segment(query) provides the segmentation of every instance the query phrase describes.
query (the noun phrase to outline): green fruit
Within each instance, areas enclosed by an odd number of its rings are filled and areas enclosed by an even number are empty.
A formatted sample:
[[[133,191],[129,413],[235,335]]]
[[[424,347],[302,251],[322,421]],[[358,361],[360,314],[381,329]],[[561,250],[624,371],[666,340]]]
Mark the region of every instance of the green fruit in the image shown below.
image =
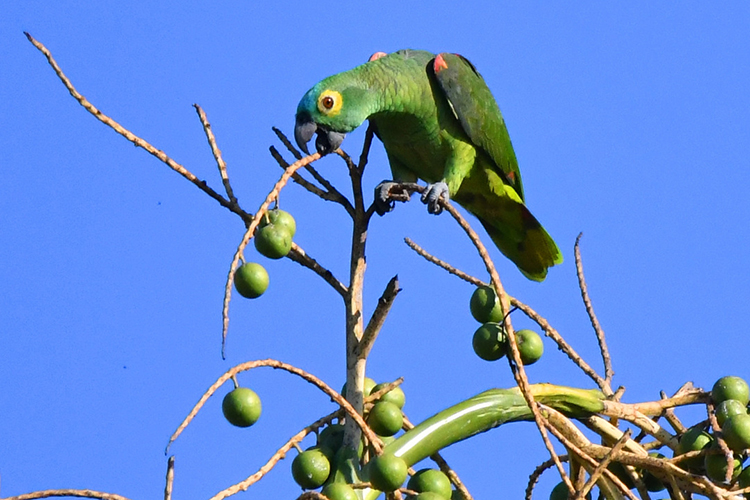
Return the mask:
[[[402,389],[398,386],[391,390],[380,397],[379,401],[385,401],[390,402],[394,404],[400,408],[403,408],[405,401],[405,395]],[[387,383],[381,383],[383,384],[378,384],[372,388],[372,393],[376,392],[383,388]]]
[[[705,462],[706,475],[713,480],[719,482],[724,482],[727,470],[727,460],[723,453],[719,452],[719,453],[706,455]],[[735,458],[733,460],[733,466],[732,479],[736,478],[741,472],[741,461]],[[712,449],[719,450],[718,445]]]
[[[569,492],[568,488],[565,483],[561,481],[553,488],[548,499],[553,500],[568,500]]]
[[[354,490],[350,485],[343,483],[333,483],[324,487],[321,493],[330,500],[359,500],[359,498]]]
[[[728,418],[722,428],[722,434],[729,448],[736,452],[740,452],[745,449],[750,448],[750,415],[746,414],[740,414]]]
[[[550,494],[550,500],[568,500],[569,491],[565,483],[561,481],[554,487]],[[591,500],[591,493],[589,492],[586,496],[586,500]]]
[[[715,410],[715,414],[720,427],[723,427],[726,420],[731,416],[746,414],[747,410],[746,406],[741,403],[743,402],[732,399],[728,399],[723,401],[716,406]]]
[[[503,319],[502,309],[494,289],[488,286],[480,286],[473,293],[470,300],[470,310],[473,317],[480,323],[496,322],[501,322]]]
[[[747,384],[742,378],[735,376],[726,376],[719,379],[714,385],[711,392],[712,399],[716,405],[723,401],[730,399],[739,400],[743,405],[747,405],[750,398],[750,389]]]
[[[376,457],[369,462],[367,468],[367,472],[369,475],[369,480],[375,489],[385,492],[393,491],[398,488],[403,484],[407,477],[408,467],[403,459],[392,454],[384,454]]]
[[[234,274],[234,284],[238,293],[244,297],[249,298],[256,298],[262,295],[266,290],[269,284],[269,275],[263,266],[257,263],[249,262],[243,264],[237,268]]]
[[[315,489],[322,485],[327,479],[331,471],[330,461],[325,452],[319,448],[311,448],[297,455],[292,463],[292,474],[295,481],[300,486],[305,489]]]
[[[248,388],[242,387],[238,387],[227,394],[222,401],[222,411],[227,421],[233,425],[240,427],[248,427],[256,423],[261,414],[262,408],[260,399],[256,393]]]
[[[618,462],[611,462],[608,469],[630,489],[635,488],[635,483],[632,477],[628,472],[623,464]]]
[[[539,334],[531,330],[525,329],[515,331],[516,339],[521,359],[524,365],[531,365],[540,359],[544,350],[542,339]]]
[[[278,209],[273,209],[266,212],[268,219],[266,217],[262,218],[259,224],[259,227],[264,227],[270,224],[286,228],[293,238],[296,233],[296,223],[292,215],[285,211]]]
[[[364,381],[363,393],[363,397],[366,398],[370,395],[373,389],[377,384],[372,378],[366,377]],[[346,398],[346,394],[347,384],[345,383],[342,387],[340,394]]]
[[[677,449],[675,455],[681,455],[693,451],[698,451],[711,446],[714,441],[713,437],[703,430],[703,426],[697,426],[691,428],[680,437]],[[699,471],[704,463],[703,457],[696,457],[681,461],[678,465],[683,468],[695,471]]]
[[[439,494],[434,492],[428,492],[423,492],[419,494],[415,497],[406,497],[409,498],[413,498],[413,500],[448,500],[451,498]]]
[[[428,492],[432,492],[445,499],[450,499],[452,487],[449,479],[441,470],[426,468],[420,470],[411,477],[407,484],[407,488],[421,493]],[[421,498],[420,494],[417,498]]]
[[[271,259],[279,259],[287,255],[291,249],[292,243],[292,236],[288,229],[282,226],[278,226],[274,224],[269,224],[263,227],[259,227],[255,233],[254,242],[255,247],[260,254]]]
[[[318,437],[318,445],[323,446],[335,451],[341,447],[344,437],[344,424],[330,424],[324,429],[320,433]]]
[[[642,480],[648,491],[657,492],[665,489],[665,485],[662,480],[655,476],[650,472],[650,471],[646,470],[642,472]],[[648,455],[653,458],[657,458],[662,459],[666,458],[663,454],[656,452],[652,452]]]
[[[476,354],[482,359],[489,361],[494,361],[503,357],[506,353],[507,347],[505,341],[505,334],[503,328],[497,323],[485,323],[475,331],[472,342],[473,348]]]
[[[367,422],[376,434],[383,436],[391,436],[396,434],[403,426],[403,415],[400,408],[395,404],[385,401],[378,401],[371,409],[367,417]]]

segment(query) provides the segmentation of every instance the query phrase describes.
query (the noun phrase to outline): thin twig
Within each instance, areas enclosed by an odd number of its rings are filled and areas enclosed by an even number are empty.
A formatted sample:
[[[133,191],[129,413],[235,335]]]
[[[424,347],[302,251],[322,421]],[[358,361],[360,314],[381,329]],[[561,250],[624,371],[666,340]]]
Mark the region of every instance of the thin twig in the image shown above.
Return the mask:
[[[444,261],[434,256],[426,251],[412,240],[407,237],[403,239],[407,245],[418,254],[430,262],[440,267],[463,280],[468,282],[476,286],[482,286],[487,284],[480,280],[458,269]]]
[[[379,299],[376,307],[364,331],[362,338],[357,346],[356,355],[362,357],[367,357],[375,341],[379,332],[383,325],[397,295],[401,290],[399,287],[398,276],[394,276],[388,283],[383,293]]]
[[[175,457],[171,455],[168,460],[168,465],[166,477],[166,481],[164,495],[164,500],[171,500],[172,498],[174,477],[174,469]]]
[[[298,174],[293,175],[293,180],[309,191],[323,199],[335,202],[343,206],[349,215],[353,217],[353,208],[351,202],[326,179],[314,169],[310,164],[304,167],[318,182],[324,186],[325,190],[322,189],[308,181]],[[269,149],[272,155],[279,165],[284,169],[288,167],[288,163],[284,160],[282,156],[273,145]],[[281,139],[289,142],[281,132],[274,128],[274,130]],[[295,157],[300,156],[296,152]]]
[[[86,489],[82,490],[76,489],[52,489],[50,490],[43,490],[15,496],[2,498],[2,500],[29,500],[54,497],[70,497],[93,498],[104,500],[129,500],[128,498],[120,495],[92,490]]]
[[[237,205],[226,199],[207,185],[205,181],[199,179],[183,166],[172,159],[165,153],[123,127],[117,122],[104,114],[75,89],[71,82],[63,72],[47,48],[28,33],[24,32],[29,41],[44,54],[48,62],[71,95],[90,113],[96,118],[135,145],[145,150],[177,172],[226,208],[244,218],[248,216]]]
[[[312,166],[306,166],[305,169],[327,190],[331,193],[339,196],[344,199],[347,198],[342,194],[324,177]],[[273,126],[272,129],[276,135],[290,152],[297,159],[301,159],[302,157],[301,153],[294,147],[284,133],[279,129]]]
[[[525,500],[532,500],[533,490],[542,474],[548,469],[555,466],[555,461],[551,458],[550,458],[535,468],[529,478],[525,492]],[[565,462],[569,461],[569,457],[567,454],[559,456],[560,461]]]
[[[442,205],[455,219],[469,237],[480,255],[491,278],[491,284],[498,296],[504,316],[503,326],[508,339],[510,350],[509,362],[516,382],[534,416],[536,424],[544,443],[555,463],[564,482],[572,491],[572,484],[556,453],[547,433],[545,422],[529,388],[529,384],[521,358],[510,317],[510,300],[504,289],[496,269],[484,245],[475,231],[453,206],[450,202],[442,200]]]
[[[597,338],[605,369],[605,381],[610,385],[614,374],[611,359],[606,341],[604,332],[595,314],[592,303],[589,296],[585,279],[580,251],[580,241],[582,234],[580,232],[575,241],[574,250],[577,276],[579,282],[579,286],[586,311],[589,317]]]
[[[611,448],[592,444],[570,420],[561,413],[550,407],[539,405],[544,407],[547,418],[546,422],[550,430],[565,447],[590,466],[596,468],[598,465],[597,459],[601,460],[611,452]],[[638,500],[622,481],[613,474],[612,472],[605,468],[603,472],[607,477],[611,481],[627,495],[632,500]],[[595,456],[592,451],[598,452]],[[619,457],[621,453],[615,455]]]
[[[298,173],[296,173],[292,176],[292,180],[315,195],[323,199],[330,201],[334,201],[330,193],[327,192],[307,180]],[[282,169],[286,169],[289,165],[274,146],[270,146],[269,151]]]
[[[231,299],[233,279],[234,273],[246,247],[271,203],[276,200],[281,190],[286,184],[294,173],[300,168],[321,158],[320,153],[316,153],[299,160],[289,166],[278,180],[261,205],[249,225],[241,241],[236,250],[232,260],[225,285],[222,313],[222,349],[221,347],[222,358],[225,359],[225,349],[229,318],[229,304]]]
[[[591,378],[593,379],[606,395],[611,395],[612,391],[605,379],[600,376],[583,359],[546,320],[529,306],[521,302],[516,298],[509,296],[511,305],[517,307],[540,326],[547,336],[551,338],[565,354]],[[430,262],[444,269],[450,273],[476,286],[489,286],[488,284],[456,268],[426,251],[410,239],[405,237],[406,244],[421,256]]]
[[[306,254],[305,250],[298,246],[296,243],[292,242],[292,247],[287,257],[291,260],[313,271],[325,280],[339,295],[344,296],[348,293],[347,287],[337,279],[334,276],[331,271],[322,266],[313,258]]]
[[[586,482],[581,490],[576,494],[576,500],[583,500],[593,487],[607,468],[613,457],[615,455],[625,446],[629,439],[632,431],[629,429],[624,432],[622,436],[615,444],[607,455],[605,456],[591,473],[589,478]]]
[[[230,202],[238,206],[238,201],[233,192],[227,172],[226,164],[223,159],[221,152],[218,146],[210,124],[204,111],[198,104],[193,104],[198,114],[211,149],[218,166],[221,178]]]
[[[728,446],[717,420],[714,406],[712,401],[706,402],[706,412],[717,443],[725,458],[727,463],[727,468],[725,478],[725,482],[730,483],[734,468],[733,466],[734,456],[733,452]]]
[[[321,380],[308,372],[274,359],[265,359],[246,362],[235,366],[218,378],[201,397],[197,403],[170,438],[165,453],[169,451],[170,446],[189,425],[209,398],[227,381],[238,373],[261,367],[269,367],[286,371],[302,378],[317,387],[339,405],[353,420],[372,443],[378,452],[382,449],[378,444],[380,440],[367,425],[363,419],[346,400],[336,391],[331,388]]]
[[[298,443],[302,441],[307,435],[314,432],[320,427],[328,423],[341,414],[341,409],[319,419],[306,427],[293,436],[280,448],[271,457],[259,470],[242,481],[231,486],[215,494],[210,500],[220,500],[236,494],[241,491],[245,491],[252,485],[258,481],[268,473],[280,460],[284,459],[287,453],[293,448],[299,449]]]
[[[368,162],[369,154],[374,134],[375,126],[372,122],[369,122],[368,127],[366,131],[362,151],[359,158],[358,167],[361,177]]]
[[[451,482],[461,494],[462,500],[473,500],[473,497],[460,479],[455,470],[451,468],[439,452],[432,454],[429,458],[435,462],[443,473],[449,478]]]
[[[609,384],[580,356],[549,323],[549,322],[535,311],[529,306],[515,299],[511,299],[511,303],[539,325],[548,337],[552,339],[565,354],[587,375],[592,379],[607,396],[611,395],[613,392]]]

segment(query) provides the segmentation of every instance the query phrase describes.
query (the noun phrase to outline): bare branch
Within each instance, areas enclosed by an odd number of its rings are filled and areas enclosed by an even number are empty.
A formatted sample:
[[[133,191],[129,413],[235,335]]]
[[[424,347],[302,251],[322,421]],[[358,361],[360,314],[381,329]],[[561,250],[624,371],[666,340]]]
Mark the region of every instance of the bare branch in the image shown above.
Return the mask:
[[[54,497],[70,497],[93,498],[104,500],[129,500],[128,498],[120,495],[92,490],[87,489],[83,490],[73,489],[53,489],[51,490],[43,490],[15,496],[2,498],[5,500],[29,500]]]
[[[218,147],[215,136],[212,131],[211,126],[204,111],[197,103],[193,105],[197,112],[204,129],[206,136],[219,169],[220,175],[230,202],[235,205],[238,205],[238,201],[234,194],[228,177],[226,165],[222,157],[221,151]]]
[[[345,196],[341,193],[325,178],[312,166],[308,164],[305,168],[328,192],[336,195],[347,201],[350,206],[351,204]],[[296,159],[301,159],[301,155],[282,132],[277,127],[272,127],[272,129],[277,136]]]
[[[589,478],[581,490],[579,490],[576,496],[576,500],[583,500],[597,482],[608,466],[614,456],[623,448],[630,438],[631,430],[628,429],[605,456],[591,473]]]
[[[341,414],[343,410],[338,410],[330,414],[319,419],[306,427],[293,436],[280,448],[271,457],[258,471],[244,480],[225,489],[213,496],[210,500],[220,500],[246,490],[265,476],[280,460],[284,459],[287,453],[293,448],[299,450],[298,443],[302,441],[307,435],[314,432],[320,427],[328,423]]]
[[[349,215],[353,217],[354,215],[352,206],[348,199],[331,185],[311,167],[308,165],[306,169],[314,175],[319,181],[322,180],[330,188],[326,191],[303,178],[299,173],[295,173],[292,177],[293,180],[312,193],[325,200],[334,202],[342,205]],[[271,154],[280,166],[284,169],[288,168],[289,164],[282,157],[275,147],[271,146],[269,149]]]
[[[321,158],[319,152],[299,160],[288,167],[269,193],[264,201],[259,208],[249,225],[233,257],[230,267],[225,285],[225,289],[222,313],[223,324],[222,333],[222,358],[225,359],[225,349],[229,318],[228,314],[230,301],[232,292],[233,276],[239,262],[242,257],[245,248],[254,234],[256,228],[268,209],[270,205],[278,196],[281,190],[286,184],[294,173],[300,168]]]
[[[375,310],[372,315],[365,329],[356,351],[357,356],[366,358],[368,355],[394,301],[397,295],[401,290],[399,287],[398,276],[394,276],[389,282],[379,300]]]
[[[545,335],[551,338],[565,354],[591,378],[595,381],[602,391],[608,396],[614,393],[613,392],[607,381],[603,378],[589,365],[583,359],[548,322],[547,320],[540,315],[529,306],[511,297],[511,303],[539,325],[545,333]]]
[[[170,438],[165,452],[168,452],[171,445],[181,434],[192,421],[211,396],[227,381],[238,373],[261,367],[269,367],[283,370],[298,376],[317,387],[339,405],[346,413],[360,428],[367,437],[375,446],[378,452],[381,447],[376,444],[381,442],[347,400],[317,377],[301,369],[274,359],[265,359],[246,362],[235,366],[226,372],[210,386]]]
[[[407,245],[418,254],[430,262],[444,269],[450,273],[476,286],[482,286],[487,284],[480,280],[456,268],[444,261],[432,255],[423,249],[407,236],[404,240]]]
[[[606,341],[604,332],[595,314],[587,289],[580,252],[580,241],[582,234],[580,232],[575,241],[574,250],[577,276],[581,293],[585,308],[595,332],[599,345],[605,369],[605,379],[608,385],[611,385],[612,378],[614,374],[611,359]]]
[[[199,179],[183,166],[172,159],[165,153],[123,127],[117,122],[104,114],[75,89],[71,82],[62,71],[47,48],[28,33],[24,34],[36,48],[42,52],[57,75],[71,95],[90,113],[96,118],[135,145],[147,151],[181,175],[226,208],[246,219],[248,215],[242,211],[237,205],[226,199],[207,185],[205,181]]]
[[[175,456],[170,456],[168,460],[168,464],[166,478],[166,482],[164,494],[164,500],[171,500],[173,491],[174,471]]]
[[[551,458],[550,458],[535,468],[535,469],[529,477],[529,478],[525,492],[525,500],[531,500],[532,498],[533,490],[536,484],[543,473],[548,469],[555,466],[555,461]],[[560,455],[559,458],[561,462],[567,462],[569,459],[568,455]]]
[[[374,134],[375,127],[373,123],[369,122],[364,141],[362,150],[360,156],[358,165],[358,169],[361,177],[368,162],[369,154]]]
[[[348,292],[347,287],[333,276],[332,272],[322,266],[313,258],[306,254],[304,250],[295,243],[293,241],[291,251],[287,256],[289,259],[313,271],[325,280],[337,292],[342,296],[345,296]]]

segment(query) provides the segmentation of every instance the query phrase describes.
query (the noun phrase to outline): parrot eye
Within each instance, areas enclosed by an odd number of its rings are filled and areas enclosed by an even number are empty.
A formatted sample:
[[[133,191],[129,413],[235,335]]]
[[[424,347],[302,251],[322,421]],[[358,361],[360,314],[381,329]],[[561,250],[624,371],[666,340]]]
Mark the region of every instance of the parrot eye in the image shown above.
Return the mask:
[[[334,90],[326,90],[319,96],[317,104],[318,110],[322,113],[330,117],[336,116],[339,112],[342,106],[342,97],[340,93]]]

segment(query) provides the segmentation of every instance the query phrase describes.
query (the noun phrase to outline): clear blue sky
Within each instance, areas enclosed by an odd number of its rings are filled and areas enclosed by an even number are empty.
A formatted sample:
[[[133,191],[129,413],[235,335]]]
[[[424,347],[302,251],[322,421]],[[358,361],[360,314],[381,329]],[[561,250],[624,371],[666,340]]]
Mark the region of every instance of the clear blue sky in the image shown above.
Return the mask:
[[[458,52],[475,62],[501,105],[519,161],[530,207],[562,247],[566,260],[543,284],[529,282],[494,250],[507,291],[535,307],[597,368],[597,348],[577,290],[572,250],[575,236],[583,230],[582,251],[591,294],[614,356],[615,383],[627,387],[625,401],[652,400],[690,380],[705,388],[726,373],[750,377],[748,354],[750,211],[750,7],[745,3],[568,3],[430,2],[430,7],[387,1],[354,3],[236,2],[189,7],[182,2],[9,2],[0,17],[0,370],[0,496],[48,488],[89,488],[118,493],[137,500],[162,495],[166,440],[206,388],[232,364],[271,356],[307,369],[338,388],[344,381],[343,304],[321,279],[288,260],[267,262],[272,287],[261,300],[232,302],[228,360],[220,360],[220,314],[224,279],[243,227],[236,218],[149,155],[126,142],[79,108],[22,33],[24,29],[47,45],[79,90],[104,112],[166,152],[218,189],[218,175],[192,105],[199,102],[209,116],[242,204],[253,212],[281,172],[266,150],[276,142],[271,125],[291,133],[297,100],[319,79],[362,63],[372,52],[411,48]],[[366,299],[369,312],[391,275],[398,274],[403,288],[371,357],[368,374],[380,382],[405,376],[406,410],[413,422],[485,389],[513,385],[506,363],[481,362],[470,350],[475,323],[467,310],[471,287],[421,260],[401,242],[406,235],[464,270],[486,279],[479,259],[449,216],[432,217],[415,201],[372,223],[369,242]],[[263,419],[249,431],[233,428],[221,419],[219,398],[211,402],[172,448],[176,458],[175,498],[203,499],[254,472],[287,438],[334,406],[308,385],[285,374],[268,370],[239,376],[265,401]],[[514,424],[452,447],[444,453],[478,499],[521,497],[529,472],[547,456],[532,424]],[[282,205],[298,219],[297,243],[344,279],[350,227],[343,212],[293,185],[282,195]],[[592,386],[547,340],[545,359],[528,370],[531,381]],[[294,498],[298,493],[286,461],[241,498]],[[379,144],[366,174],[368,190],[390,174]],[[332,157],[317,163],[323,173],[345,188],[344,165]],[[343,148],[358,154],[362,133],[348,136]],[[540,499],[556,480],[550,472],[544,479]],[[531,326],[519,314],[516,326]]]

